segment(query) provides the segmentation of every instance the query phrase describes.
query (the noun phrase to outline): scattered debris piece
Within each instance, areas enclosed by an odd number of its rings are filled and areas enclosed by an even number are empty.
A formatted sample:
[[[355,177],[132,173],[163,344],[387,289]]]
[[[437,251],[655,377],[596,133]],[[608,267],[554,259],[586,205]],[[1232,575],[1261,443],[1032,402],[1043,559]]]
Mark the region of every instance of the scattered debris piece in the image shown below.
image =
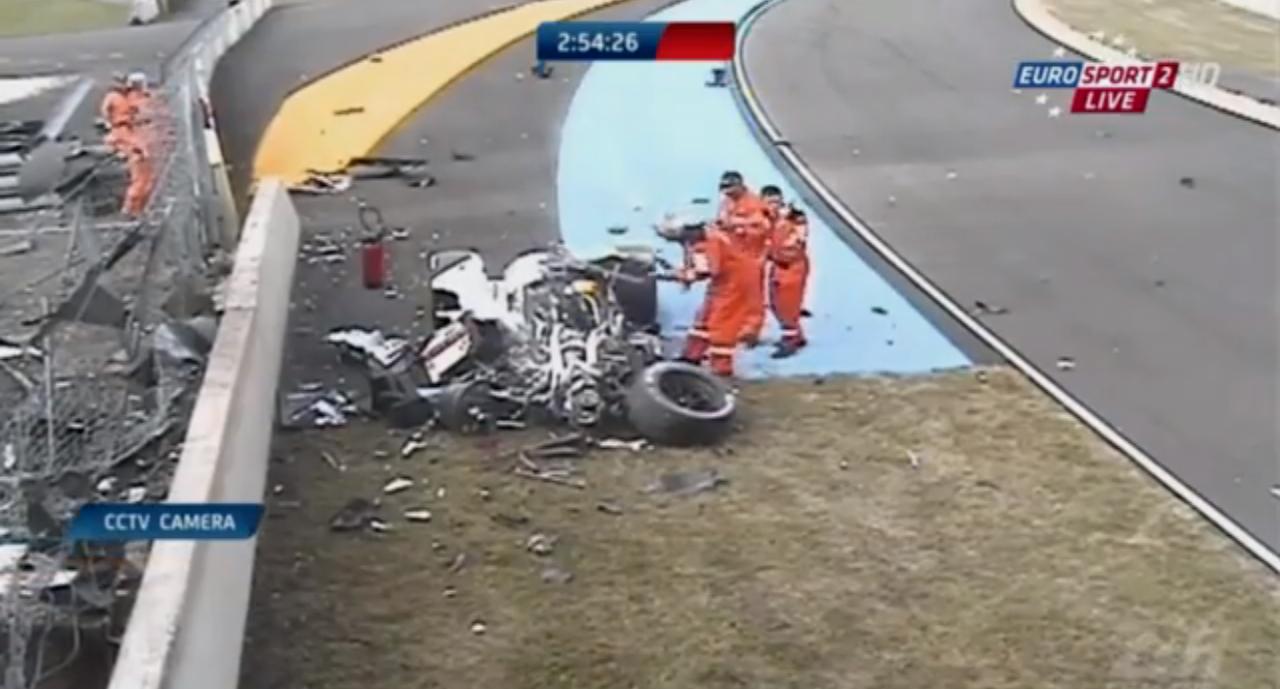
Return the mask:
[[[408,510],[404,512],[405,519],[412,522],[425,523],[431,521],[433,515],[429,510],[423,509],[417,509],[413,510]]]
[[[533,471],[522,467],[517,467],[514,471],[515,475],[530,479],[566,486],[581,490],[586,488],[585,481],[567,477],[557,474],[546,472]]]
[[[400,476],[392,479],[383,486],[383,493],[388,495],[402,492],[410,488],[415,485],[415,481],[407,477]]]
[[[958,173],[953,170],[948,170],[946,173],[946,178],[949,180],[953,180],[958,177]]]
[[[377,517],[373,517],[368,521],[369,528],[375,532],[380,533],[387,533],[392,531],[395,529],[389,523]]]
[[[626,440],[615,438],[605,438],[596,441],[595,446],[602,449],[613,449],[628,450],[634,452],[639,452],[651,447],[650,443],[644,439]]]
[[[345,472],[347,469],[346,465],[341,462],[330,453],[326,451],[322,451],[321,456],[325,463],[335,470],[341,472]]]
[[[1060,357],[1056,363],[1057,369],[1065,371],[1073,370],[1076,366],[1075,360],[1069,357]]]
[[[344,116],[358,114],[365,112],[365,108],[361,106],[354,106],[352,107],[344,108],[333,111],[334,116]]]
[[[396,241],[405,241],[411,238],[411,232],[406,228],[400,227],[390,229],[390,238]]]
[[[346,192],[351,188],[353,181],[351,176],[343,174],[332,174],[310,173],[302,182],[291,185],[287,188],[290,192],[308,195],[336,195]]]
[[[361,529],[368,525],[375,516],[377,511],[377,506],[370,501],[362,498],[353,498],[330,519],[330,528],[335,531],[349,531]]]
[[[526,549],[533,554],[540,556],[546,556],[551,554],[558,539],[555,537],[539,533],[531,536],[526,543]]]
[[[664,493],[679,496],[686,496],[714,490],[728,483],[728,479],[722,476],[716,468],[709,468],[664,474],[645,490],[650,493]]]
[[[487,631],[487,625],[481,620],[474,620],[470,626],[470,631],[474,634],[478,636],[484,635]]]
[[[886,308],[879,306],[875,306],[871,308],[872,313],[883,316],[887,316],[889,312]]]
[[[527,525],[530,521],[529,517],[522,515],[511,515],[502,513],[498,513],[491,516],[492,521],[502,526],[510,528],[518,528]]]
[[[35,347],[23,345],[0,339],[0,361],[15,359],[26,356],[28,357],[39,358],[43,357],[43,352]]]
[[[459,552],[446,567],[447,571],[455,574],[461,572],[466,566],[469,561],[465,552]]]
[[[629,227],[619,225],[617,226],[610,226],[607,230],[608,233],[614,235],[620,235],[625,234],[629,231]]]
[[[388,337],[380,331],[357,328],[346,328],[330,331],[325,338],[326,342],[342,348],[344,352],[362,362],[371,360],[386,368],[391,367],[408,352],[409,342],[402,337]]]
[[[141,503],[147,497],[147,488],[144,486],[132,486],[126,492],[125,497],[125,501],[130,504],[134,504]]]
[[[562,585],[570,583],[573,579],[573,573],[556,566],[551,566],[544,569],[541,574],[541,578],[544,583],[558,585]]]
[[[445,598],[450,599],[457,597],[457,590],[453,587],[446,587],[442,592],[442,594]]]
[[[335,391],[323,392],[292,393],[285,396],[282,409],[283,425],[288,428],[295,428],[305,426],[320,428],[328,428],[346,426],[350,416],[358,413],[357,407],[345,394]]]
[[[457,151],[458,150],[451,150],[451,156],[452,160],[458,162],[467,162],[475,160],[475,156],[471,154]]]
[[[921,458],[915,451],[911,450],[907,450],[907,456],[910,463],[913,469],[919,469],[921,465]]]
[[[95,489],[101,494],[109,494],[113,492],[118,481],[117,477],[113,476],[107,476],[102,479],[96,484]]]
[[[977,316],[994,316],[1007,314],[1010,311],[1005,307],[992,306],[980,300],[974,300],[973,307],[970,311],[970,315]]]
[[[1185,176],[1179,179],[1179,184],[1185,188],[1191,189],[1195,188],[1196,183],[1193,177]]]
[[[34,250],[34,243],[30,240],[23,240],[5,245],[0,245],[0,257],[6,257],[20,255],[28,253]]]
[[[839,469],[843,471],[847,471],[850,467],[850,463],[846,460],[841,460],[838,465]]]
[[[483,501],[490,501],[492,497],[492,493],[489,489],[481,487],[477,492],[477,496]]]
[[[1273,497],[1280,499],[1280,485],[1276,485],[1271,488],[1270,492]]]
[[[1162,279],[1158,279],[1153,282],[1154,286],[1158,288],[1166,286],[1166,281]]]
[[[402,447],[400,451],[400,456],[404,459],[408,459],[418,452],[431,447],[432,445],[430,442],[426,441],[419,435],[415,434],[415,436],[410,438]]]
[[[614,502],[610,501],[599,501],[596,506],[597,511],[606,514],[614,516],[619,516],[623,514],[623,508]]]

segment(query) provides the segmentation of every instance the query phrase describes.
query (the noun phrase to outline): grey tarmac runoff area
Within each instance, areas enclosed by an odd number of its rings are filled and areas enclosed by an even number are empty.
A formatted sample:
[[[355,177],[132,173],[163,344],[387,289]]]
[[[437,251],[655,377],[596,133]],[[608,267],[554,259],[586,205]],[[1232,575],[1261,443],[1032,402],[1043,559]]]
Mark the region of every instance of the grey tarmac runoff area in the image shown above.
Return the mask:
[[[1280,480],[1277,444],[1278,299],[1277,253],[1280,134],[1166,93],[1154,93],[1145,115],[1069,115],[1068,93],[1013,92],[1010,86],[1017,61],[1052,59],[1055,46],[1022,22],[1005,0],[939,3],[922,0],[879,0],[851,3],[822,0],[787,0],[761,16],[747,40],[746,67],[762,106],[798,154],[847,206],[959,303],[1008,308],[1008,313],[985,320],[998,335],[1272,549],[1280,548],[1280,501],[1269,492]],[[1057,364],[1065,356],[1076,364],[1068,371]]]

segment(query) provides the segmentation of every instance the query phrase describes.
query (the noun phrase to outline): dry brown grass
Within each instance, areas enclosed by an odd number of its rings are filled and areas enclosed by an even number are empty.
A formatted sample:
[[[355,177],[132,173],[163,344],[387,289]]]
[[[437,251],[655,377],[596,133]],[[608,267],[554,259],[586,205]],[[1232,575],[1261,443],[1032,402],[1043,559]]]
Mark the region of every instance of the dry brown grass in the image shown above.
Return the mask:
[[[1270,78],[1280,78],[1280,23],[1215,0],[1044,0],[1045,5],[1057,16],[1084,33],[1104,31],[1108,42],[1118,35],[1125,39],[1118,49],[1125,50],[1134,45],[1144,55],[1178,60],[1219,62],[1223,67],[1248,70]]]
[[[1259,689],[1275,686],[1280,640],[1280,590],[1276,579],[1011,373],[996,371],[983,383],[967,372],[908,379],[840,379],[752,384],[744,392],[748,417],[729,454],[712,452],[597,453],[584,461],[587,491],[535,483],[485,468],[495,442],[441,437],[441,447],[403,462],[394,456],[399,441],[374,424],[280,438],[274,480],[284,486],[263,535],[243,686],[259,689],[589,689],[868,688]],[[402,472],[430,484],[387,499],[384,511],[397,530],[387,535],[330,534],[326,520],[350,497],[376,495],[385,478]],[[718,466],[732,482],[717,492],[688,498],[657,498],[642,490],[666,470]],[[523,548],[534,531],[560,537],[553,556],[541,559]],[[436,514],[431,524],[404,523],[402,507],[428,505]],[[544,584],[539,573],[551,562],[575,574],[568,584]],[[318,459],[321,449],[347,459],[352,468],[340,475]],[[619,517],[596,511],[598,501],[613,500],[625,510]],[[504,526],[492,516],[528,517],[527,527]],[[455,574],[445,568],[460,551],[470,564]],[[513,447],[528,438],[500,436],[501,448]],[[476,618],[488,624],[482,637],[468,630]],[[378,448],[393,452],[390,461],[373,457]]]

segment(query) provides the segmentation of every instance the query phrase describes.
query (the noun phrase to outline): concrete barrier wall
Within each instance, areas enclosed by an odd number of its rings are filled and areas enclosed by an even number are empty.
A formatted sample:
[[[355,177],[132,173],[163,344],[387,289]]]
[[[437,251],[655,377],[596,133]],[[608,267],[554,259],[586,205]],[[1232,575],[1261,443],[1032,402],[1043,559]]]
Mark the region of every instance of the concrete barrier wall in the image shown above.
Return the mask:
[[[272,178],[261,183],[246,220],[227,290],[227,304],[188,430],[169,498],[170,502],[260,502],[263,498],[300,228],[299,218],[283,184]],[[111,680],[110,689],[232,689],[236,687],[253,570],[255,541],[155,542]]]

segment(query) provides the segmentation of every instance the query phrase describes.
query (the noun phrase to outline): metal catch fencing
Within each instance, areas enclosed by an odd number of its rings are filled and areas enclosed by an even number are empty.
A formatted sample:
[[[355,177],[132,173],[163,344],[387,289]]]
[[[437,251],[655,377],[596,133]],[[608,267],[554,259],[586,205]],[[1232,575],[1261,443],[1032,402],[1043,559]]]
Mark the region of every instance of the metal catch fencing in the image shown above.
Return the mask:
[[[219,234],[206,131],[210,120],[205,92],[210,65],[210,41],[226,41],[228,23],[244,19],[226,12],[207,23],[165,64],[145,133],[156,179],[143,213],[134,221],[120,217],[122,164],[93,145],[72,146],[78,156],[93,159],[49,205],[62,227],[48,233],[48,212],[29,219],[32,239],[51,234],[67,238],[56,263],[22,285],[0,285],[0,326],[29,326],[19,337],[0,328],[0,670],[3,689],[33,689],[62,672],[74,677],[67,686],[90,689],[108,678],[110,668],[77,669],[87,643],[109,643],[123,628],[132,587],[140,580],[146,550],[69,543],[64,534],[72,515],[89,500],[146,501],[164,498],[184,423],[216,322],[212,316],[215,285],[226,262],[217,259]]]

